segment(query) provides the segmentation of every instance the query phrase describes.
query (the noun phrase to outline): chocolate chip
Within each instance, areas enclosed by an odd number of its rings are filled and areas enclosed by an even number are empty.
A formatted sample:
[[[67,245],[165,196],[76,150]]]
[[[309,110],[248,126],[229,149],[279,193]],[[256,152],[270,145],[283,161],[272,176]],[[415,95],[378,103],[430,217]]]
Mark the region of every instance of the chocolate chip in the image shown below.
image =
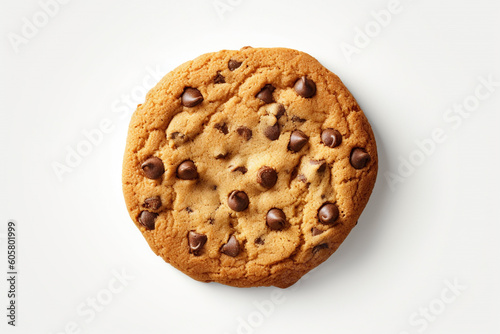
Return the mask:
[[[298,180],[304,183],[307,183],[307,179],[305,175],[301,174],[300,173],[297,177]]]
[[[256,239],[255,238],[254,243],[260,245],[264,245],[265,242],[263,241],[265,240],[260,237],[257,238]]]
[[[324,203],[318,211],[318,217],[320,222],[324,224],[334,224],[337,219],[339,216],[339,212],[338,208],[335,204],[329,203]]]
[[[216,77],[215,75],[213,82],[214,80],[214,84],[219,84],[227,82],[225,81],[225,77],[219,72],[221,71],[218,71]]]
[[[342,141],[342,137],[339,131],[330,128],[322,131],[321,138],[322,141],[324,145],[332,148],[336,147],[340,145]]]
[[[217,190],[218,186],[217,188],[217,185],[213,185],[212,188],[213,190]]]
[[[150,179],[156,179],[160,178],[163,174],[165,170],[164,167],[162,160],[157,157],[151,157],[142,163],[141,168],[142,169],[145,176],[146,177]]]
[[[367,153],[365,149],[361,148],[354,148],[351,152],[350,158],[350,162],[352,166],[356,169],[361,169],[363,168],[370,162],[371,158],[369,154]]]
[[[145,227],[147,228],[145,229],[151,230],[155,229],[155,221],[158,215],[159,214],[147,211],[141,211],[139,216],[138,219],[139,223]]]
[[[215,128],[221,132],[226,135],[229,131],[228,132],[228,128],[226,123],[218,123],[214,125],[214,129]]]
[[[310,164],[315,165],[319,165],[317,172],[322,173],[326,170],[327,166],[327,164],[325,160],[310,160]]]
[[[186,107],[193,107],[201,103],[204,99],[201,93],[198,89],[188,87],[187,89],[186,87],[182,95],[181,100],[182,105]]]
[[[308,140],[308,138],[303,132],[299,130],[294,130],[291,135],[290,140],[288,147],[288,149],[294,152],[299,152],[306,144]]]
[[[154,210],[158,210],[161,206],[162,205],[161,200],[159,196],[154,196],[156,197],[152,197],[145,199],[144,203],[142,205],[143,208]]]
[[[237,131],[238,135],[242,136],[246,141],[250,140],[252,137],[252,130],[245,126],[241,126],[239,127],[238,127],[236,131]]]
[[[264,135],[269,139],[273,141],[278,139],[280,134],[279,125],[278,123],[277,123],[272,126],[269,126],[264,129]]]
[[[170,139],[172,140],[176,147],[180,146],[187,142],[189,139],[185,134],[178,132],[174,132],[170,135]]]
[[[193,211],[191,207],[186,207],[185,209],[188,213],[192,213]]]
[[[171,139],[178,140],[184,140],[185,136],[183,133],[179,132],[173,132],[170,136]]]
[[[295,115],[294,114],[291,118],[292,122],[297,122],[302,123],[306,122],[306,119],[301,118]]]
[[[177,168],[177,176],[179,179],[188,180],[192,180],[198,178],[198,174],[197,169],[193,161],[189,160],[184,160]]]
[[[277,109],[278,107],[278,109],[275,115],[276,119],[280,119],[285,113],[286,112],[285,108],[282,104],[278,104]]]
[[[243,174],[245,174],[247,172],[247,168],[243,166],[238,166],[240,167],[237,167],[232,170],[233,172],[238,171],[242,173]]]
[[[221,251],[223,253],[227,255],[232,257],[236,257],[240,252],[240,246],[238,241],[234,235],[232,235],[226,244],[222,246]]]
[[[295,90],[297,94],[305,98],[310,98],[314,96],[316,92],[316,86],[314,82],[306,77],[307,76],[303,76],[295,82],[294,87]]]
[[[191,253],[197,256],[200,254],[203,247],[207,241],[207,236],[193,231],[188,232],[188,241]]]
[[[274,208],[270,210],[269,210],[266,217],[266,223],[268,227],[272,230],[281,230],[285,228],[286,224],[286,216],[284,212],[280,209]]]
[[[278,176],[276,171],[272,168],[267,166],[262,166],[259,170],[257,174],[257,183],[268,189],[272,188],[276,183],[277,181]]]
[[[275,87],[270,84],[266,84],[256,96],[258,98],[267,104],[270,103],[274,102],[274,99],[272,95],[275,89]]]
[[[233,71],[241,66],[242,62],[239,62],[233,59],[230,59],[228,63],[228,67],[230,71]]]
[[[228,198],[228,206],[233,210],[239,212],[243,211],[248,208],[249,203],[249,199],[246,193],[242,191],[233,190],[229,195]]]
[[[321,250],[323,249],[327,249],[328,248],[328,244],[327,243],[324,243],[317,245],[313,247],[312,252],[314,254],[315,254]]]
[[[215,158],[216,159],[224,159],[228,158],[229,154],[229,153],[220,153],[216,155]]]
[[[321,234],[325,231],[323,231],[314,227],[311,230],[312,236],[316,236]]]

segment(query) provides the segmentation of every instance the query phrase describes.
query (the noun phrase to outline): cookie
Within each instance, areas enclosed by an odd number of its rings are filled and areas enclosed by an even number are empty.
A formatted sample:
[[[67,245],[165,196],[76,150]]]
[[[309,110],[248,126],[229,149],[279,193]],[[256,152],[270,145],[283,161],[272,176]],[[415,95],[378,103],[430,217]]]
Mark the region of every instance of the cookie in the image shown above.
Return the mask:
[[[180,66],[165,76],[147,95],[145,102],[137,108],[131,119],[123,165],[123,188],[126,205],[132,219],[154,252],[176,268],[199,281],[220,283],[239,287],[266,286],[289,287],[310,270],[326,260],[339,246],[355,225],[370,196],[377,175],[377,155],[375,139],[365,115],[339,78],[306,53],[284,48],[246,48],[236,51],[225,50],[203,55]]]

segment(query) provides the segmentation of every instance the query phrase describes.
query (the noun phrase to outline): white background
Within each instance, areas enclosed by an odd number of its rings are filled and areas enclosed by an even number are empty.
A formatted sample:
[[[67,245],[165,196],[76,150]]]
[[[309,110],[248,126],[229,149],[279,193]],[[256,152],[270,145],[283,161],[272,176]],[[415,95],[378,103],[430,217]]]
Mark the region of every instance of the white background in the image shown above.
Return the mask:
[[[387,25],[378,29],[371,12],[386,9],[390,1],[268,1],[235,0],[177,1],[120,1],[74,0],[58,6],[57,12],[45,22],[42,6],[35,0],[0,1],[0,149],[0,266],[0,333],[384,333],[500,333],[499,203],[500,85],[500,2],[491,0],[471,1],[403,0]],[[121,191],[121,164],[129,118],[134,108],[126,107],[126,96],[133,96],[131,105],[140,104],[144,78],[148,89],[154,82],[149,73],[157,70],[162,75],[202,53],[224,49],[238,49],[246,45],[265,47],[283,46],[305,51],[341,77],[369,118],[377,139],[381,167],[375,189],[357,227],[333,256],[292,289],[284,290],[278,302],[274,299],[276,288],[239,289],[215,284],[203,284],[190,279],[154,255],[127,214]],[[16,329],[6,325],[6,226],[9,219],[18,221],[18,315]],[[111,123],[111,130],[92,146],[89,153],[59,180],[53,168],[54,163],[64,164],[69,151],[85,144],[84,131],[96,130],[104,119]],[[436,127],[441,129],[446,140],[428,146],[424,155],[415,142],[428,141]],[[471,112],[462,117],[447,110],[466,103]],[[363,46],[355,34],[368,27],[372,36]],[[340,46],[358,43],[358,51],[346,58]],[[124,271],[129,278],[124,287],[114,281],[115,273]],[[402,161],[411,159],[418,164],[398,175]],[[96,297],[106,304],[94,312],[87,303]],[[480,77],[497,82],[490,92],[481,84]],[[23,28],[27,21],[40,25],[31,35]],[[390,186],[386,178],[389,172],[402,177]],[[15,36],[26,39],[16,46],[10,41]],[[459,284],[459,291],[448,291],[447,284]],[[490,96],[477,100],[476,89]],[[427,320],[421,313],[430,308]]]

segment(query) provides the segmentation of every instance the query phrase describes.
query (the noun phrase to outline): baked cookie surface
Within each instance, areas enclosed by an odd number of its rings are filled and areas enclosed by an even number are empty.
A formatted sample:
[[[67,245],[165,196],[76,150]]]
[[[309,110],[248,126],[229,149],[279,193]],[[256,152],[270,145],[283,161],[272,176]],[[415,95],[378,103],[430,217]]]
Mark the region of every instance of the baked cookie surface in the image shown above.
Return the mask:
[[[134,113],[130,123],[123,165],[123,192],[130,216],[156,254],[194,279],[206,282],[214,281],[229,285],[243,287],[272,285],[283,288],[293,285],[303,275],[325,260],[335,251],[355,225],[370,196],[377,175],[377,155],[375,139],[368,121],[353,97],[338,78],[309,55],[295,50],[280,48],[246,48],[236,51],[225,50],[203,55],[180,66],[168,74],[148,93],[145,101]]]

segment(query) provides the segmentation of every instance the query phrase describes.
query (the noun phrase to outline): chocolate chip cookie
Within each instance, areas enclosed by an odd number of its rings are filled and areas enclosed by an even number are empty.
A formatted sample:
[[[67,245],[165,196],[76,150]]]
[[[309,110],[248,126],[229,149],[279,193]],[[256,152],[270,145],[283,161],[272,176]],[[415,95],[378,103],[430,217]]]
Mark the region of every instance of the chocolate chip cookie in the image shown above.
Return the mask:
[[[337,76],[307,54],[292,49],[247,47],[237,51],[224,50],[203,55],[180,66],[165,76],[148,94],[144,103],[138,107],[131,119],[123,165],[123,192],[130,216],[156,254],[194,279],[205,282],[213,281],[238,287],[265,286],[289,287],[303,275],[327,259],[339,246],[355,225],[370,196],[377,175],[377,155],[375,139],[368,121],[356,101]]]

